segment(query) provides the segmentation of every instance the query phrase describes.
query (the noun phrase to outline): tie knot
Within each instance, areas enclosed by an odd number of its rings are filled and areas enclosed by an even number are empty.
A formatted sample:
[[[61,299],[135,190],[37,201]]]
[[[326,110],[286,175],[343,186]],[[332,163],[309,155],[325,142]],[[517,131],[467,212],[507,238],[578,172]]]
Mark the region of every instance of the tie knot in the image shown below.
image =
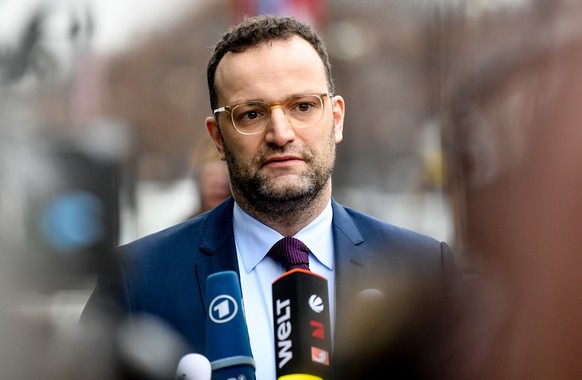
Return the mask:
[[[310,251],[308,247],[301,241],[292,237],[285,237],[275,243],[267,254],[285,267],[286,271],[297,268],[309,270],[309,261],[308,256]]]

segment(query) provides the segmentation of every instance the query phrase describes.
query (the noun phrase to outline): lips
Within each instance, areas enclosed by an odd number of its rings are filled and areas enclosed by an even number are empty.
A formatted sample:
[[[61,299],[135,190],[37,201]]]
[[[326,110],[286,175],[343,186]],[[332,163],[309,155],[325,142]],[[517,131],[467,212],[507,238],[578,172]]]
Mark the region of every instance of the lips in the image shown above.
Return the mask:
[[[274,156],[267,159],[265,163],[268,164],[274,162],[280,162],[296,160],[300,160],[300,158],[296,156],[288,155],[284,155],[286,156]]]
[[[286,164],[297,163],[295,162],[300,162],[303,160],[299,157],[294,155],[283,155],[281,156],[274,156],[270,157],[265,161],[264,166],[285,166]]]

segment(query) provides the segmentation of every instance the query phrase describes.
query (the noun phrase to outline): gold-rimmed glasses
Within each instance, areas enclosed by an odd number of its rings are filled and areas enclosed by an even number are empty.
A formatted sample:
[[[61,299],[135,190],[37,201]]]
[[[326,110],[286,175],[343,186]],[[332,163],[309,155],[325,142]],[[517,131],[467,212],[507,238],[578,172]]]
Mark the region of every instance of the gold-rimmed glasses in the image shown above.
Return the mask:
[[[251,101],[233,105],[229,105],[217,108],[213,112],[215,116],[222,112],[229,112],[232,124],[236,131],[244,135],[252,135],[261,133],[267,128],[271,115],[271,110],[276,107],[281,108],[292,126],[295,128],[307,128],[315,125],[322,120],[324,113],[324,97],[330,98],[334,95],[330,93],[323,93],[319,94],[304,94],[293,96],[281,103],[272,104],[261,101]]]

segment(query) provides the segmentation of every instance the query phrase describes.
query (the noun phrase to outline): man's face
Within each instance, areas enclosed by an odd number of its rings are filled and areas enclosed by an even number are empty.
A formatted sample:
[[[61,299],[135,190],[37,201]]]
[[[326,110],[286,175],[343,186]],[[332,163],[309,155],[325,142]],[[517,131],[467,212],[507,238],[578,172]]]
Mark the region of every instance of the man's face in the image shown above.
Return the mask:
[[[331,98],[323,97],[324,115],[321,121],[312,127],[297,129],[292,126],[280,107],[272,107],[270,121],[265,131],[255,135],[243,135],[237,132],[233,126],[228,112],[218,113],[219,123],[213,118],[207,118],[206,125],[222,159],[227,161],[234,195],[256,202],[282,202],[288,200],[331,194],[330,176],[335,160],[335,145],[343,139],[344,101],[339,95]],[[227,53],[219,64],[216,73],[216,85],[219,96],[219,105],[230,105],[259,100],[269,103],[280,103],[297,94],[320,94],[328,92],[324,66],[317,53],[309,43],[297,36],[289,40],[275,40],[240,53]]]

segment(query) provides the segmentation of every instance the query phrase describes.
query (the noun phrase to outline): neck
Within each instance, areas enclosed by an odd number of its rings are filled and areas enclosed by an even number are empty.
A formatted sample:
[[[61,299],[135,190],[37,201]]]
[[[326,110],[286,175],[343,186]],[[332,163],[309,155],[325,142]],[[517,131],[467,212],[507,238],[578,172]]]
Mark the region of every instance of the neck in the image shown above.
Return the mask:
[[[292,236],[317,218],[326,207],[331,197],[331,183],[328,183],[317,196],[309,199],[303,198],[293,199],[282,202],[271,202],[267,208],[264,204],[260,206],[255,202],[250,201],[240,194],[233,193],[233,196],[241,208],[250,215],[262,223],[274,229],[284,236]]]

